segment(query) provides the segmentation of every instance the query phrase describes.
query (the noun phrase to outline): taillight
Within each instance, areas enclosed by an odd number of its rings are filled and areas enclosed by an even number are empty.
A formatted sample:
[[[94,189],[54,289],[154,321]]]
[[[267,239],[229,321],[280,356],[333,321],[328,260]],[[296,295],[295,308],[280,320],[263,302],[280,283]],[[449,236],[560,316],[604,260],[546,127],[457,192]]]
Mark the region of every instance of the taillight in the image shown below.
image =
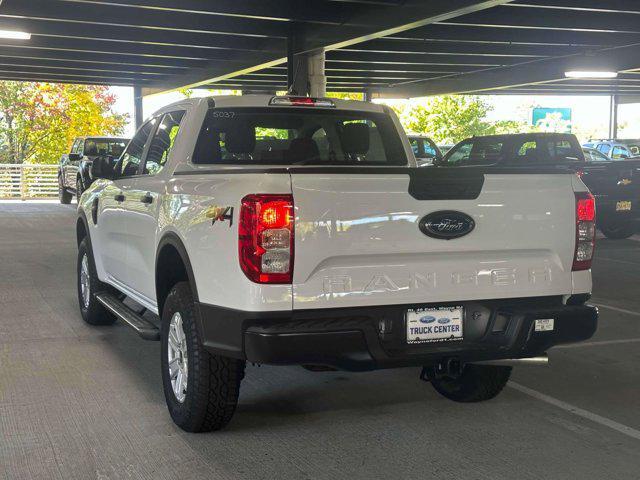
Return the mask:
[[[285,284],[292,282],[294,258],[294,216],[293,199],[292,195],[268,194],[253,194],[242,198],[239,225],[239,261],[242,270],[249,279],[256,283]]]
[[[588,192],[579,192],[575,194],[576,200],[576,244],[572,271],[586,270],[591,268],[595,245],[596,228],[595,225],[595,201],[593,195]]]

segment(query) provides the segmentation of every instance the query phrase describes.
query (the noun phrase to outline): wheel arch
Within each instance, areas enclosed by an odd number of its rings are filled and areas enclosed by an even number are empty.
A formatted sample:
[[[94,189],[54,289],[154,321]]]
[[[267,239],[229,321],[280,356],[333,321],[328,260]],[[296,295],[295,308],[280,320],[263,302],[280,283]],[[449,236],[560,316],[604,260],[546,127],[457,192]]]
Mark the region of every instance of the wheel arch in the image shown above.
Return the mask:
[[[85,213],[80,210],[76,224],[76,235],[77,245],[79,246],[83,239],[87,237],[89,245],[91,244],[88,222]]]
[[[90,177],[90,170],[89,166],[86,161],[83,161],[80,165],[77,172],[77,178],[81,181],[83,186],[87,187],[90,182],[91,178]]]
[[[173,232],[167,232],[159,242],[156,253],[155,272],[156,297],[159,315],[161,315],[167,295],[173,286],[180,281],[187,281],[191,288],[194,299],[198,303],[198,295],[197,288],[193,271],[187,250],[179,236]]]

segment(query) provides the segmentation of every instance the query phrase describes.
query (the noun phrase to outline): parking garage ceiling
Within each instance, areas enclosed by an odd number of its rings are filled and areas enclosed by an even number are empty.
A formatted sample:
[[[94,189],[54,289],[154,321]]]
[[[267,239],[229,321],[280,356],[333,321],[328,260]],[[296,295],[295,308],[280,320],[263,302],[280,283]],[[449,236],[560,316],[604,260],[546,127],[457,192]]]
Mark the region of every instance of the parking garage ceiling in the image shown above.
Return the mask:
[[[0,0],[0,29],[31,33],[30,40],[0,39],[0,79],[141,86],[148,93],[189,86],[225,89],[280,91],[287,89],[286,57],[288,40],[297,53],[327,48],[328,91],[370,91],[387,96],[417,96],[448,93],[640,94],[640,2],[633,0],[277,0]],[[621,72],[615,79],[566,79],[567,70],[604,70]]]

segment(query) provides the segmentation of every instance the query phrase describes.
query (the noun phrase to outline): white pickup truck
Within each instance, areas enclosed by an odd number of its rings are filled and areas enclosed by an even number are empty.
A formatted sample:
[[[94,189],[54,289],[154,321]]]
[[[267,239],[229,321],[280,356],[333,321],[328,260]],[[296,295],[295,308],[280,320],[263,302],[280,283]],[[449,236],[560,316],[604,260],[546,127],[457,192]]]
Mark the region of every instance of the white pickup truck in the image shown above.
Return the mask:
[[[593,198],[576,173],[553,166],[521,167],[417,168],[411,147],[396,117],[388,107],[362,102],[260,95],[186,100],[163,108],[141,127],[116,164],[97,159],[91,169],[97,180],[82,196],[78,209],[78,294],[82,316],[89,324],[110,324],[118,317],[145,338],[161,341],[161,369],[167,405],[174,422],[186,431],[208,431],[226,426],[236,408],[245,362],[357,371],[404,366],[423,366],[422,377],[449,399],[470,402],[493,398],[505,386],[514,363],[542,358],[551,346],[591,338],[597,327],[597,309],[586,304],[592,287],[590,268],[595,236]]]

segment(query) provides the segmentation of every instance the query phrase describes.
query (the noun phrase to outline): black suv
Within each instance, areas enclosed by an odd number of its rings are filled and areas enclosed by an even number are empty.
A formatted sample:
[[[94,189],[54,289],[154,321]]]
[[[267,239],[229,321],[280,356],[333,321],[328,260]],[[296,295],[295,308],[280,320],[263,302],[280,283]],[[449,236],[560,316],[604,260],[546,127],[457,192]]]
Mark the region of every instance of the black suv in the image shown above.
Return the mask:
[[[605,236],[614,239],[627,238],[637,232],[640,218],[640,159],[625,159],[616,161],[594,154],[588,150],[586,155],[575,136],[570,134],[542,133],[499,135],[475,137],[464,140],[453,147],[437,165],[449,167],[481,166],[486,167],[529,167],[536,166],[573,168],[595,197],[598,213],[597,217],[598,227]]]
[[[59,198],[61,203],[66,204],[70,203],[73,193],[79,198],[84,190],[89,187],[93,180],[90,174],[91,164],[95,158],[111,156],[115,159],[119,158],[130,140],[125,138],[105,137],[78,137],[74,142],[69,153],[61,156],[58,175],[59,191]]]
[[[412,149],[415,156],[418,167],[429,166],[443,157],[443,155],[437,145],[427,136],[416,134],[407,134]]]

